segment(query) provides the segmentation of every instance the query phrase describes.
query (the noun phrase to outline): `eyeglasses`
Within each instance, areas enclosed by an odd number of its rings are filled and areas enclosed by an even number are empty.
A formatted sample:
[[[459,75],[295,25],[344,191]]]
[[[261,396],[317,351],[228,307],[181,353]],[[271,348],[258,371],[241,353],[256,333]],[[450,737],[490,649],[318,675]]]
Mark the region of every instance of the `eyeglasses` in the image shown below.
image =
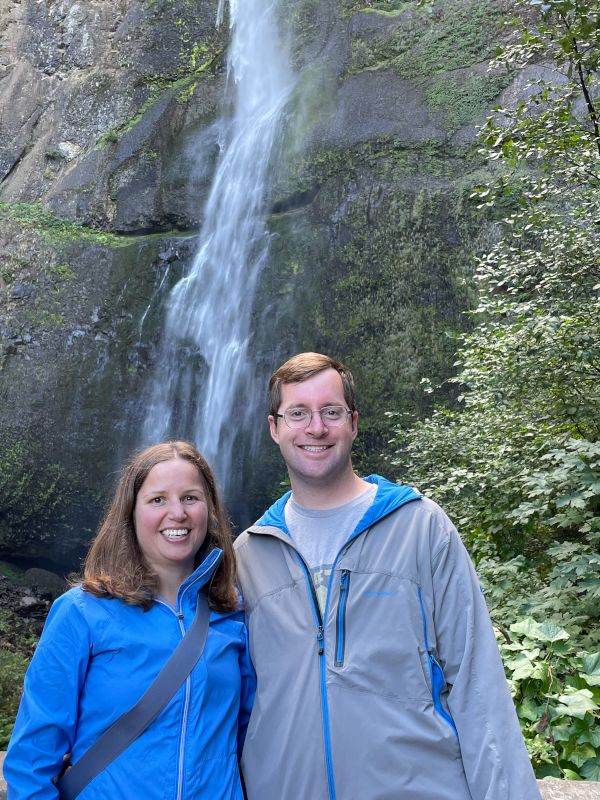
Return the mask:
[[[313,418],[313,414],[318,413],[323,424],[327,427],[333,427],[342,425],[345,421],[347,416],[353,413],[343,406],[326,406],[314,412],[312,410],[302,407],[298,407],[287,409],[283,414],[277,413],[273,415],[276,418],[283,418],[286,424],[290,428],[301,428],[308,427]]]

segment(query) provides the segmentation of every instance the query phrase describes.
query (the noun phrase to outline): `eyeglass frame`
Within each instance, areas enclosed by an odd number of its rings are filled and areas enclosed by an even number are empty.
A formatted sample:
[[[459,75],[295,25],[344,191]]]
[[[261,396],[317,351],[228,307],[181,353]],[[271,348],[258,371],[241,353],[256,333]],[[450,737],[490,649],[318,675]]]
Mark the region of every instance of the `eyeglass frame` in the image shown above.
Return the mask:
[[[334,404],[324,406],[317,410],[308,409],[301,406],[295,406],[285,411],[284,413],[275,413],[272,415],[275,419],[282,418],[287,427],[292,430],[299,430],[307,427],[311,424],[315,413],[319,414],[322,424],[326,427],[328,427],[327,421],[323,419],[322,412],[331,408],[338,408],[343,409],[347,416],[351,416],[354,412],[346,407],[341,405]],[[309,415],[309,419],[304,424],[296,425],[291,425],[286,418],[286,414],[293,410],[301,410],[306,411]],[[340,420],[332,425],[330,419],[328,424],[332,427],[339,427],[345,423],[345,419]]]

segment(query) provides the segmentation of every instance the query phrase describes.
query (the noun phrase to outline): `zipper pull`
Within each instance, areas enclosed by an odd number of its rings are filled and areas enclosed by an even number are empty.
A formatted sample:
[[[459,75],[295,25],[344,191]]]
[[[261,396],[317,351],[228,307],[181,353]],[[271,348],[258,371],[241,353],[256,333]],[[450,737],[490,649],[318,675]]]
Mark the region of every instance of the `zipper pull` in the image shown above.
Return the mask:
[[[345,569],[341,571],[340,585],[340,589],[343,590],[347,589],[349,577],[349,570]]]
[[[319,656],[323,655],[324,651],[324,631],[323,626],[318,626],[317,638],[319,647],[318,652]]]
[[[182,611],[178,611],[180,612],[176,612],[176,617],[177,615],[178,620],[183,621],[184,617],[184,615]]]

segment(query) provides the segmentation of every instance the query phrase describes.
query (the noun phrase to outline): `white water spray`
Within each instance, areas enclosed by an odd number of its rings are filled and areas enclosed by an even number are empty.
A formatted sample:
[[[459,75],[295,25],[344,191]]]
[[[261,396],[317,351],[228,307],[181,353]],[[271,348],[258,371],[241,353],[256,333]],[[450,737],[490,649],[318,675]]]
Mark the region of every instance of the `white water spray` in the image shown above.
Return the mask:
[[[224,138],[207,204],[197,252],[190,273],[176,284],[168,298],[161,350],[152,381],[151,397],[145,409],[143,439],[146,444],[171,436],[192,437],[215,471],[225,493],[230,483],[234,449],[241,430],[257,427],[251,390],[254,368],[248,349],[252,309],[257,281],[268,252],[268,233],[265,226],[268,166],[284,108],[295,81],[277,31],[274,16],[274,3],[267,0],[229,0],[231,40],[228,57],[227,85],[233,93],[233,111],[223,124]],[[219,0],[217,23],[222,23],[225,0]]]

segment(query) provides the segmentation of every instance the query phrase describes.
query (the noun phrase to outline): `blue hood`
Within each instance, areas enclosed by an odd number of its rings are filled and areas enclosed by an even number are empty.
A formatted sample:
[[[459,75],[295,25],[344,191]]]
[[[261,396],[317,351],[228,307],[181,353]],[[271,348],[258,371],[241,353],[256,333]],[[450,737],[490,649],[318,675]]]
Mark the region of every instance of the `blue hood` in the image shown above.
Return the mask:
[[[355,534],[375,523],[394,511],[401,506],[410,501],[421,499],[422,495],[413,488],[404,484],[398,485],[378,475],[370,475],[363,480],[378,486],[377,492],[373,502],[360,521]],[[259,526],[270,526],[278,528],[288,534],[284,513],[285,506],[292,493],[288,491],[266,511],[263,515],[254,525]]]

